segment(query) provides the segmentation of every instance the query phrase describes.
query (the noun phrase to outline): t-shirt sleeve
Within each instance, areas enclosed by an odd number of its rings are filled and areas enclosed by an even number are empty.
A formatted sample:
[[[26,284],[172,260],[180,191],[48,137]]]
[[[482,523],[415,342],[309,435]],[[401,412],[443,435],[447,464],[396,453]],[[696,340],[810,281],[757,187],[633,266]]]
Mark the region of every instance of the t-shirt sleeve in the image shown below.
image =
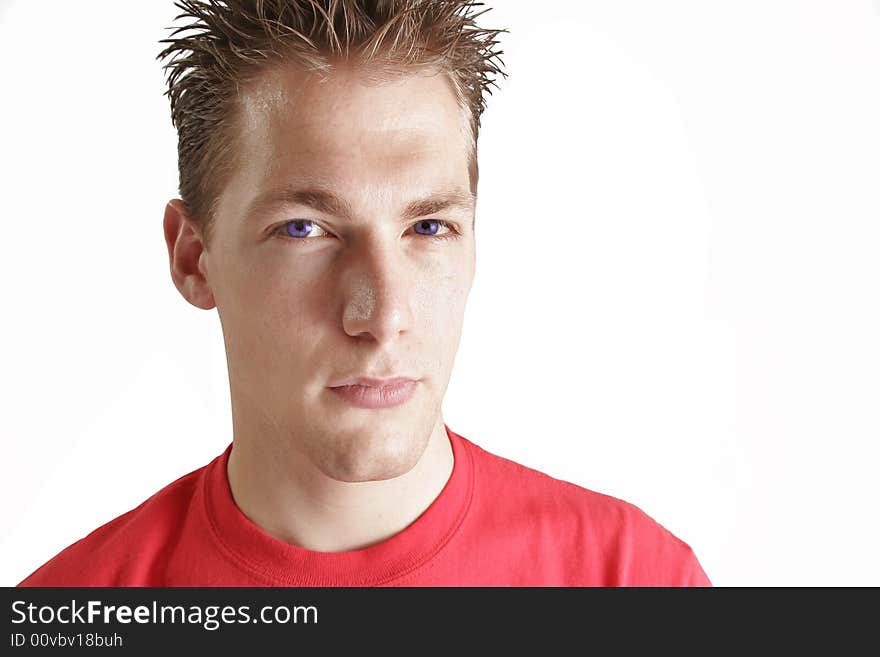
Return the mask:
[[[641,529],[639,543],[649,547],[640,568],[639,579],[648,585],[655,586],[688,587],[712,587],[711,582],[698,560],[694,551],[691,547],[653,519],[648,518],[647,526]]]
[[[691,547],[639,508],[623,502],[624,519],[623,527],[617,538],[618,557],[614,561],[617,565],[617,582],[625,586],[686,587],[705,587],[713,586]]]
[[[677,586],[688,587],[711,587],[712,584],[697,558],[692,549],[688,546],[685,558],[682,580]]]

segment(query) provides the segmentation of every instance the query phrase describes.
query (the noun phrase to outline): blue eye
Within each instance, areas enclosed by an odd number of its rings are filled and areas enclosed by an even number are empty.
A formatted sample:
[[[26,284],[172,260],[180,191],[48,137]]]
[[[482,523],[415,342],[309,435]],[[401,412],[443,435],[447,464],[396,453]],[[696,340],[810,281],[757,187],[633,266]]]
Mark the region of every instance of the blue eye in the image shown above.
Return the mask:
[[[436,234],[440,227],[440,222],[435,220],[422,220],[415,224],[415,228],[417,233],[431,236]]]
[[[286,233],[292,237],[300,238],[307,237],[312,232],[313,226],[313,222],[309,220],[296,220],[288,222],[284,225]]]

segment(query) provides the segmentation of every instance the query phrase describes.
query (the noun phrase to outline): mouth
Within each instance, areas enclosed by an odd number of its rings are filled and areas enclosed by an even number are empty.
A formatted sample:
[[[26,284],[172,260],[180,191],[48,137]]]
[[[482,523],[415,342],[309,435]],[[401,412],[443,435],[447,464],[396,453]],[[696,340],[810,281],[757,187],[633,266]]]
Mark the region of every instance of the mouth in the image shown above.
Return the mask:
[[[340,385],[331,386],[327,388],[338,396],[343,401],[355,407],[370,409],[378,409],[399,406],[409,401],[413,396],[419,381],[415,379],[400,377],[384,379],[378,379],[367,377],[358,377],[346,381]]]

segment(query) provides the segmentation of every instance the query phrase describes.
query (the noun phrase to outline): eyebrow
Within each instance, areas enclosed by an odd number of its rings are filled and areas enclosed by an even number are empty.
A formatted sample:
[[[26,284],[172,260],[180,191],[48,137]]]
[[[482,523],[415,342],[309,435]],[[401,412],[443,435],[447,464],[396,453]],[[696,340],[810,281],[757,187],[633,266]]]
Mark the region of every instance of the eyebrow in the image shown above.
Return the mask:
[[[289,205],[302,205],[323,213],[337,216],[350,220],[354,213],[350,205],[341,197],[325,188],[317,187],[298,187],[293,184],[281,188],[270,190],[259,195],[250,203],[246,211],[248,217],[264,216]],[[424,198],[412,201],[405,207],[401,215],[403,220],[410,220],[450,209],[474,210],[476,197],[473,193],[454,189],[435,192]]]

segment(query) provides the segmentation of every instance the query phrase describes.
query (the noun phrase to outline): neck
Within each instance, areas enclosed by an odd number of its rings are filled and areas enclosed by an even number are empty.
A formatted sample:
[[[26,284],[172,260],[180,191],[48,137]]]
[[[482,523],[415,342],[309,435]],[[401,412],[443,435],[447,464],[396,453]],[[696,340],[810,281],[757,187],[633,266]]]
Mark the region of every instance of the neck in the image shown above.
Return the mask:
[[[242,513],[268,534],[285,542],[319,552],[336,552],[360,549],[384,540],[401,531],[422,514],[438,496],[451,475],[453,464],[452,450],[441,415],[435,424],[425,450],[418,462],[409,472],[389,480],[351,483],[334,480],[304,463],[304,458],[294,451],[282,448],[274,441],[252,441],[236,434],[226,469],[233,498]]]

